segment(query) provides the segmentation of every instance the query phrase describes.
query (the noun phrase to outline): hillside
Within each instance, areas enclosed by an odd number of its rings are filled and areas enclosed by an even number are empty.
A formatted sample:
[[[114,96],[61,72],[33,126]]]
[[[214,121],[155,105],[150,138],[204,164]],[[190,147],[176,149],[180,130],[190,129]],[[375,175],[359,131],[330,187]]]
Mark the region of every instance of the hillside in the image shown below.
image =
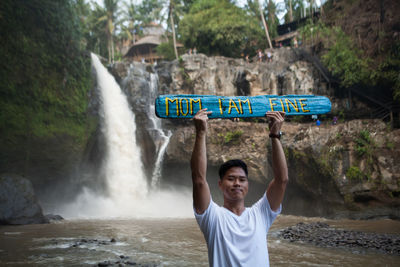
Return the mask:
[[[320,21],[305,28],[304,33],[306,37],[304,41],[308,44],[312,44],[314,50],[320,57],[325,65],[339,81],[340,86],[339,90],[347,92],[351,89],[361,97],[365,95],[364,99],[369,98],[386,104],[387,110],[391,110],[397,118],[399,113],[400,89],[400,19],[398,15],[400,8],[400,2],[393,0],[356,0],[352,1],[334,0],[327,2],[324,6]],[[366,101],[370,104],[374,101]]]
[[[358,48],[362,49],[365,55],[375,60],[379,63],[382,63],[393,48],[400,40],[400,17],[398,13],[400,9],[400,2],[395,0],[359,0],[355,1],[337,0],[335,1],[329,1],[326,6],[326,12],[323,18],[328,25],[333,25],[340,26],[346,34],[350,36]]]

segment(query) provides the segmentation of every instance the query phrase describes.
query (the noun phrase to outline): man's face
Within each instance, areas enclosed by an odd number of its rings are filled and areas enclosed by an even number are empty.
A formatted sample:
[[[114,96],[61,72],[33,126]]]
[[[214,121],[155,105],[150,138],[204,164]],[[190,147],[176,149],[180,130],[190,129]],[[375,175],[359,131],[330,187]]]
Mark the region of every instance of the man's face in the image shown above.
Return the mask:
[[[241,167],[233,167],[227,170],[221,181],[219,179],[219,186],[224,195],[225,200],[226,199],[235,201],[240,200],[244,200],[244,199],[248,192],[248,180],[246,175],[244,171]]]

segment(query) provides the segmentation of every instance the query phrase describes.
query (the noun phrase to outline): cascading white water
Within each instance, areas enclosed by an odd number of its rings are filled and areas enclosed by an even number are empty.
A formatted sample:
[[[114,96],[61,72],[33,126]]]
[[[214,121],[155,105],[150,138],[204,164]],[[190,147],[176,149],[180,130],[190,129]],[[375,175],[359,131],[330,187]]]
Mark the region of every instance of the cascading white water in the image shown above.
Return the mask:
[[[140,150],[136,143],[136,128],[134,114],[130,109],[127,99],[114,79],[103,66],[98,58],[92,53],[92,58],[93,64],[96,70],[99,89],[101,93],[101,101],[103,108],[103,129],[106,140],[107,148],[106,162],[104,170],[111,199],[120,202],[141,200],[147,193],[147,182],[144,175],[141,160]]]
[[[161,176],[161,164],[172,133],[169,130],[166,134],[162,128],[160,119],[156,117],[155,113],[151,111],[154,110],[154,102],[150,106],[151,112],[150,110],[149,115],[150,113],[150,119],[153,124],[153,128],[157,133],[158,144],[156,161],[155,163],[151,181],[151,188],[157,188],[160,182]],[[150,83],[151,97],[155,99],[158,89],[158,75],[151,73],[150,76]]]
[[[106,141],[107,148],[105,162],[101,168],[106,178],[107,195],[100,195],[86,187],[74,203],[66,205],[61,213],[66,217],[97,217],[101,218],[110,217],[192,217],[191,193],[187,190],[175,191],[171,190],[165,191],[160,189],[149,191],[147,187],[147,182],[143,170],[141,161],[140,150],[136,143],[136,138],[135,134],[136,128],[134,115],[130,108],[126,97],[113,77],[101,63],[97,56],[92,53],[92,64],[96,71],[98,87],[100,92],[102,108],[102,128]]]

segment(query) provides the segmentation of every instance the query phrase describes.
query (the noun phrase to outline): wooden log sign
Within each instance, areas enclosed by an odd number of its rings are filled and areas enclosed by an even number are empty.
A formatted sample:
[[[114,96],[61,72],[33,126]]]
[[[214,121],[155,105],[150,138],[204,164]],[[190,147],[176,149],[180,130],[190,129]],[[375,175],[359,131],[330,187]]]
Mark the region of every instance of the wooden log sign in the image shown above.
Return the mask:
[[[331,108],[331,102],[327,97],[310,95],[286,95],[282,96],[272,95],[248,96],[224,96],[202,95],[159,95],[155,101],[155,111],[157,116],[161,118],[192,118],[196,113],[200,109],[206,108],[213,113],[209,115],[209,118],[233,118],[264,117],[267,111],[284,111],[288,115],[307,115],[322,114],[330,112]]]

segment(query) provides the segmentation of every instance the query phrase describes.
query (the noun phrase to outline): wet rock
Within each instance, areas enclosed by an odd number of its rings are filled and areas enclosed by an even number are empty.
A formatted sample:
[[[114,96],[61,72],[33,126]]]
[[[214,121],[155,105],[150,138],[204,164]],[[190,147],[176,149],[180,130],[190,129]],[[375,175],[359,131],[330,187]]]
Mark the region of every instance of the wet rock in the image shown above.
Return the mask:
[[[64,220],[64,218],[62,216],[58,215],[50,214],[46,214],[45,217],[49,222],[55,222]]]
[[[2,174],[0,177],[0,224],[14,224],[18,225],[48,223],[48,221],[42,212],[42,209],[37,200],[31,182],[27,179],[17,175],[11,174]]]
[[[322,247],[350,248],[353,253],[361,253],[365,249],[377,251],[381,253],[396,255],[400,255],[400,235],[392,234],[382,234],[353,231],[338,229],[329,226],[328,224],[320,222],[306,224],[302,223],[286,228],[279,233],[280,237],[291,242],[306,242]]]
[[[101,267],[105,267],[113,265],[110,261],[103,261],[105,262],[98,263],[97,267],[98,266]]]
[[[135,261],[119,261],[121,260],[113,261],[108,260],[106,261],[100,262],[96,265],[95,266],[103,267],[112,266],[124,266],[128,265],[128,266],[147,267],[156,267],[161,266],[160,264],[156,263],[139,263]]]

